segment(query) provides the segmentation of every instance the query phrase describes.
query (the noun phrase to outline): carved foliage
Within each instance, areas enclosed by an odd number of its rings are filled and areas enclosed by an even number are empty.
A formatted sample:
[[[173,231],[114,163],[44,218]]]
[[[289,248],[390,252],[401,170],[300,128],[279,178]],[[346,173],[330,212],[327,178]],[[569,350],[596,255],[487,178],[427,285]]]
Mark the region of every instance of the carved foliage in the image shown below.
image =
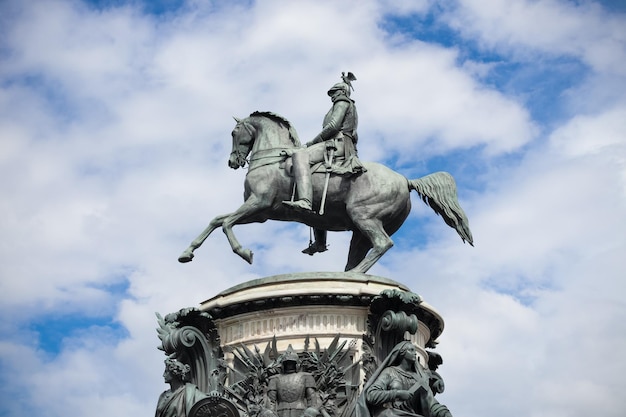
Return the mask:
[[[348,341],[339,342],[341,336],[337,334],[327,349],[322,351],[317,339],[315,339],[315,350],[309,350],[309,337],[305,341],[305,349],[302,360],[302,369],[312,374],[315,380],[320,400],[319,409],[324,410],[326,414],[339,417],[345,415],[347,410],[351,409],[350,405],[356,400],[356,388],[359,382],[357,378],[351,377],[349,381],[345,379],[353,375],[358,376],[358,372],[352,372],[360,364],[353,361],[349,354],[354,351],[356,341],[352,340],[349,344],[348,348],[344,349]]]
[[[264,411],[267,401],[266,397],[268,384],[270,377],[280,372],[280,362],[277,360],[278,354],[276,347],[276,337],[271,342],[267,344],[263,353],[256,345],[253,351],[243,345],[234,348],[233,355],[243,364],[246,371],[244,372],[234,368],[230,368],[230,371],[234,373],[234,377],[237,381],[225,389],[242,407],[246,409],[249,416],[256,417]]]

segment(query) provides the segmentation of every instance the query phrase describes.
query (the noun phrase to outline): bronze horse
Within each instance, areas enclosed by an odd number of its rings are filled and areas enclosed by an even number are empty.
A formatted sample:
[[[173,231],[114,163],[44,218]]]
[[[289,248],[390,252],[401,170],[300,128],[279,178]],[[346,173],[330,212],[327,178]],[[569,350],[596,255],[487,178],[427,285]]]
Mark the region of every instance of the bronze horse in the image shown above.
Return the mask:
[[[268,220],[293,221],[329,231],[353,231],[346,267],[346,271],[365,273],[394,245],[390,236],[400,228],[411,210],[410,191],[415,190],[420,196],[448,225],[456,230],[463,241],[473,245],[473,240],[466,215],[458,203],[455,182],[450,173],[438,172],[418,179],[410,180],[381,164],[370,162],[363,163],[368,171],[354,176],[331,176],[328,185],[324,215],[294,210],[283,205],[282,201],[291,199],[293,191],[293,179],[284,167],[291,150],[301,146],[295,131],[287,120],[277,114],[269,112],[255,112],[243,120],[236,119],[237,124],[232,132],[233,147],[228,163],[231,168],[236,169],[245,166],[249,155],[249,166],[244,185],[244,203],[234,212],[215,217],[206,228],[179,257],[179,262],[190,262],[194,252],[216,228],[221,227],[226,235],[233,251],[251,264],[253,255],[249,249],[243,249],[232,231],[233,225],[260,222]],[[323,171],[313,175],[313,208],[320,207],[325,176]]]

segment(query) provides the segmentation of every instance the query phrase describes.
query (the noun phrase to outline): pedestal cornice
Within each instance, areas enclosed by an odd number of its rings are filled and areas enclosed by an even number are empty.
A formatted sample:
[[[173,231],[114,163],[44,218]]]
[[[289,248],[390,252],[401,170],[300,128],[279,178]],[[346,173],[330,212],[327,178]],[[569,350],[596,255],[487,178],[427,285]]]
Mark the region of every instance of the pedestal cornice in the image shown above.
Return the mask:
[[[331,308],[337,306],[368,308],[373,298],[385,290],[396,290],[410,292],[408,287],[391,279],[367,274],[346,272],[307,272],[276,275],[253,280],[234,286],[201,303],[200,309],[207,312],[220,322],[243,315],[248,316],[253,313],[303,306]],[[421,302],[419,320],[429,328],[429,337],[426,343],[431,345],[443,331],[443,319],[439,313],[426,302]]]

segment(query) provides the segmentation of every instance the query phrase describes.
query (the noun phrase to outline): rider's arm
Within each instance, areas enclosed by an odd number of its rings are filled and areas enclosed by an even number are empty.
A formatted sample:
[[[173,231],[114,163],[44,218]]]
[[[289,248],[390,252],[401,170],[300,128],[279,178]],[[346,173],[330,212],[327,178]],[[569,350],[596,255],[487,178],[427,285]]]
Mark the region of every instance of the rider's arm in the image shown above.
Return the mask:
[[[345,101],[337,101],[334,105],[332,114],[330,120],[325,125],[320,133],[311,141],[305,145],[310,146],[316,143],[327,140],[333,137],[340,131],[341,125],[348,109],[350,104]]]

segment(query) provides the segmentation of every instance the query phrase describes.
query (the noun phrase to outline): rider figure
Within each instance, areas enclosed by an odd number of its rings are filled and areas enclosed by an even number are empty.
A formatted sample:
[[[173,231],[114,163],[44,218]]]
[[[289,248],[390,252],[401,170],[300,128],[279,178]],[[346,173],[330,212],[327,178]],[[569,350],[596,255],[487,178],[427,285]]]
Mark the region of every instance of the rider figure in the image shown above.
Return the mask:
[[[286,205],[297,210],[312,211],[312,195],[311,166],[325,161],[328,172],[343,175],[351,175],[366,171],[357,156],[356,144],[358,140],[357,130],[358,118],[355,102],[350,97],[352,87],[351,82],[357,79],[350,71],[348,74],[342,73],[342,82],[335,84],[328,92],[333,105],[324,118],[322,131],[312,140],[306,143],[306,148],[295,151],[292,156],[293,169],[298,197],[297,201],[282,201]],[[316,240],[301,252],[311,255],[317,252],[322,252],[326,250],[326,231],[322,229],[314,229]]]

